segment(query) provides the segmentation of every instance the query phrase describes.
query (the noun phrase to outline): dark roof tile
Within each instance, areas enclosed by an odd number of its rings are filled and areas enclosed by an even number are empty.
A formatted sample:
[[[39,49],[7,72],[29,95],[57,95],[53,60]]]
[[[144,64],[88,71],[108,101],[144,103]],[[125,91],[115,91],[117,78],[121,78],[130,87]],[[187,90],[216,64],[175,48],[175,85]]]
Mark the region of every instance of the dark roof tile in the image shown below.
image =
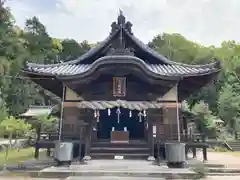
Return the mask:
[[[151,72],[166,76],[182,76],[187,75],[185,76],[201,74],[212,72],[218,70],[215,68],[200,68],[188,67],[177,65],[165,65],[149,64],[145,64],[145,65]],[[33,72],[40,73],[55,75],[74,75],[81,74],[86,72],[92,68],[92,65],[80,64],[76,65],[72,64],[67,65],[65,64],[66,65],[62,65],[51,67],[29,67],[29,69],[28,70]]]

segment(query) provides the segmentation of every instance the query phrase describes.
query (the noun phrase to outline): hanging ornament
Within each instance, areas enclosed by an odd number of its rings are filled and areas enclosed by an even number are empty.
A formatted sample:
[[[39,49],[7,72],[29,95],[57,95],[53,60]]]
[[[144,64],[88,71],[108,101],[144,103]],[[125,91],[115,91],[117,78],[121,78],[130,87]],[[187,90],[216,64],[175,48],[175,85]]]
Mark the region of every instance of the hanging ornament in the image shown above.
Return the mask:
[[[121,122],[120,121],[120,116],[121,112],[119,106],[116,111],[117,115],[117,123]]]
[[[108,108],[108,116],[112,115],[111,114],[111,110],[112,109]]]
[[[130,109],[129,114],[130,119],[132,116],[132,111]]]
[[[100,114],[98,109],[96,112],[97,123],[98,121],[99,123],[99,120]]]
[[[146,117],[146,110],[143,110],[143,116]]]
[[[142,117],[143,115],[141,111],[138,113],[139,121],[140,122],[142,122]]]
[[[97,112],[98,111],[94,110],[94,118],[98,117],[97,116]]]

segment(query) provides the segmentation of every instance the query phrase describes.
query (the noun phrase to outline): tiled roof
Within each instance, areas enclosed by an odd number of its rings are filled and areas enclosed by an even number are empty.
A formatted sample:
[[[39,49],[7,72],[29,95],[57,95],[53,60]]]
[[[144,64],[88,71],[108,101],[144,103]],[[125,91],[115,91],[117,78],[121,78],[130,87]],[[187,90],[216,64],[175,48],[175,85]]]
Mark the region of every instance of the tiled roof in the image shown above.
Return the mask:
[[[29,63],[25,69],[25,71],[44,74],[49,75],[61,76],[76,75],[81,74],[86,72],[97,67],[100,61],[103,62],[103,60],[109,61],[111,59],[121,64],[128,63],[131,59],[133,63],[138,65],[146,71],[146,70],[156,75],[169,76],[193,76],[200,75],[209,74],[220,71],[220,66],[219,61],[211,64],[201,65],[190,65],[178,63],[170,60],[150,48],[136,37],[128,28],[127,23],[115,29],[103,42],[99,43],[96,47],[74,60],[58,64],[46,65],[41,65],[33,64]],[[145,53],[150,57],[145,59],[145,61],[135,56],[127,55],[121,55],[121,57],[107,54],[104,55],[107,55],[96,60],[98,53],[100,56],[101,51],[111,47],[111,44],[114,39],[119,39],[123,32],[127,36],[122,36],[127,39],[126,41],[130,40],[136,45],[137,49],[139,49],[144,53]],[[148,61],[147,59],[155,59],[155,61]],[[122,20],[126,19],[121,15]]]
[[[146,68],[150,71],[157,74],[165,76],[183,76],[196,75],[210,73],[217,70],[216,68],[207,68],[180,66],[182,65],[169,65],[149,64],[145,64]],[[64,76],[65,75],[75,75],[84,73],[91,69],[93,65],[91,63],[90,65],[84,64],[64,64],[62,65],[55,66],[49,67],[45,66],[28,67],[28,71],[39,73],[57,75],[55,76],[60,75]]]
[[[29,67],[28,70],[33,72],[46,74],[61,75],[74,75],[83,73],[87,71],[91,68],[91,65],[85,65],[81,64],[77,65],[73,64],[62,64],[64,65],[60,65],[51,67]]]
[[[44,115],[48,116],[49,115],[55,111],[57,110],[58,106],[52,106],[54,107],[50,106],[30,106],[28,110],[25,112],[26,113],[20,114],[20,116],[25,117],[35,117]]]

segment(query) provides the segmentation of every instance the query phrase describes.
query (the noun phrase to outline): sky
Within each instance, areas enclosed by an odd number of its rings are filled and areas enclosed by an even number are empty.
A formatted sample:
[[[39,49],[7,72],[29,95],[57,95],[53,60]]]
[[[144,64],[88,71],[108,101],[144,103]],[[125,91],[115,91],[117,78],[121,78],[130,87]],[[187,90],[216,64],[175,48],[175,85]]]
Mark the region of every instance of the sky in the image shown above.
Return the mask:
[[[92,43],[104,40],[108,35],[110,31],[110,26],[112,22],[116,20],[120,9],[122,10],[127,20],[131,21],[133,25],[133,32],[139,39],[146,43],[150,41],[155,36],[163,32],[170,33],[179,33],[188,39],[204,45],[220,45],[223,40],[235,40],[240,42],[240,22],[238,18],[240,17],[240,0],[8,0],[7,5],[10,7],[18,25],[24,27],[25,20],[33,16],[37,16],[46,27],[50,35],[56,38],[72,38],[80,42],[86,40]]]

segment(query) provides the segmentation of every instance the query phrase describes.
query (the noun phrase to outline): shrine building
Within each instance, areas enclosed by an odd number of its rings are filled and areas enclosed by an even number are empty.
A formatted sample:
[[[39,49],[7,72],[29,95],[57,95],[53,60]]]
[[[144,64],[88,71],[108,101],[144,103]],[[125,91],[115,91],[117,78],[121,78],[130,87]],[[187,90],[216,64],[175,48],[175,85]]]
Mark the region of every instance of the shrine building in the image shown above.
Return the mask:
[[[215,80],[220,70],[220,65],[219,61],[204,65],[190,65],[179,63],[172,61],[150,48],[138,39],[134,34],[132,30],[132,23],[126,20],[121,12],[116,21],[112,23],[110,32],[107,38],[87,52],[74,60],[57,64],[41,64],[27,63],[23,70],[24,74],[37,84],[41,86],[45,89],[62,98],[62,117],[60,123],[59,135],[61,140],[66,141],[71,141],[77,144],[82,144],[85,157],[97,158],[101,157],[103,158],[116,155],[141,157],[146,158],[154,155],[154,148],[157,142],[188,142],[187,137],[187,126],[181,115],[182,110],[181,106],[181,102],[204,86]],[[53,142],[43,141],[37,145],[42,147],[53,146]]]

